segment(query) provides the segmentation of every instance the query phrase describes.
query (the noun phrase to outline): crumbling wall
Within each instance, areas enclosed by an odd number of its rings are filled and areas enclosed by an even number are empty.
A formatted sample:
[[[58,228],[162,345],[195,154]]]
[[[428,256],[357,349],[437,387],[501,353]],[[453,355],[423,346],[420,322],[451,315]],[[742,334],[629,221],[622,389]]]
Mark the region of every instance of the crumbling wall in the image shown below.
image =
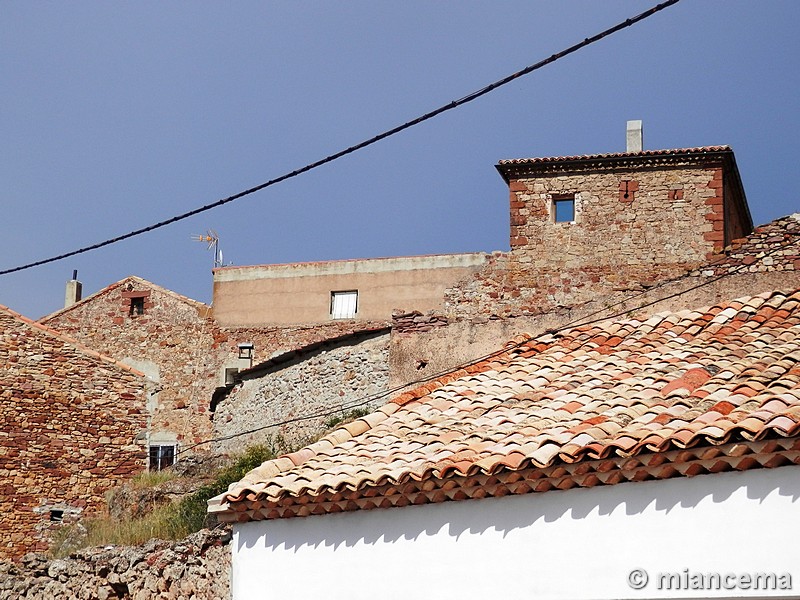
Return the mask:
[[[0,562],[0,600],[113,600],[225,600],[230,598],[230,530],[204,530],[178,542],[153,540],[142,546],[85,549],[63,559],[50,559],[40,554],[27,554],[20,563]]]
[[[604,317],[637,317],[661,311],[704,307],[721,301],[780,289],[790,291],[800,287],[800,214],[794,214],[758,227],[748,236],[736,240],[716,257],[693,270],[683,272],[684,276],[646,285],[634,285],[591,298],[573,306],[557,306],[541,314],[530,314],[512,311],[501,316],[488,310],[466,318],[431,314],[422,316],[398,315],[392,334],[390,349],[391,386],[454,368],[499,349],[509,340],[521,333],[535,334]],[[494,263],[493,269],[502,269]]]

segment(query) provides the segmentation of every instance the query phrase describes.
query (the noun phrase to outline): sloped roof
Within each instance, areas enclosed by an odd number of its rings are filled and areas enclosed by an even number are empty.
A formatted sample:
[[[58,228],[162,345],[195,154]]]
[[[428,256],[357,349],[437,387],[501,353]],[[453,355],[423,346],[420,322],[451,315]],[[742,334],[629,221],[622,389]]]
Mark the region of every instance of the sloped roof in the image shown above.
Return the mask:
[[[138,376],[145,377],[144,373],[124,363],[90,348],[78,341],[44,324],[32,320],[20,314],[5,306],[0,305],[0,334],[9,326],[3,324],[3,320],[10,320],[13,324],[26,326],[35,335],[46,335],[74,348],[79,352],[87,356]],[[0,343],[3,343],[5,336],[0,336]],[[19,345],[15,338],[14,345]]]
[[[643,150],[638,152],[606,153],[587,155],[576,155],[549,157],[506,159],[498,161],[500,166],[511,165],[546,163],[575,162],[583,162],[607,159],[660,157],[678,155],[696,155],[703,156],[712,154],[731,153],[732,149],[726,145],[710,146],[673,149]]]
[[[800,270],[800,213],[795,213],[756,227],[747,237],[733,241],[729,247],[725,249],[725,256],[698,270],[708,275],[724,275],[737,273],[779,270],[785,271]]]
[[[209,504],[225,520],[242,521],[520,493],[581,485],[586,486],[800,462],[800,290],[749,297],[699,310],[657,314],[645,320],[604,321],[537,337],[521,336],[497,355],[400,396],[374,413],[347,425],[298,452],[265,463]]]
[[[144,286],[170,296],[199,310],[205,309],[210,310],[209,306],[201,302],[182,295],[137,276],[131,275],[111,284],[71,305],[54,312],[39,319],[39,323],[45,323],[72,311],[85,304],[91,302],[95,299],[108,293],[128,283]]]

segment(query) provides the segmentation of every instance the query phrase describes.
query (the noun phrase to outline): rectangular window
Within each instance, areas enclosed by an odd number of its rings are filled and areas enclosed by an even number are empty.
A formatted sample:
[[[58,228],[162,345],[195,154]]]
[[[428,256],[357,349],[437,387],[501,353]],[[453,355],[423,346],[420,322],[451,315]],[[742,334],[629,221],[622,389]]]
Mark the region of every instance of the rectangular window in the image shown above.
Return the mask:
[[[131,316],[144,315],[144,305],[145,297],[132,297],[130,300],[130,304],[129,315]]]
[[[175,464],[176,454],[176,447],[173,443],[169,445],[151,445],[149,449],[149,471],[160,471],[169,467]]]
[[[553,195],[552,199],[553,205],[553,216],[554,222],[575,222],[575,198],[574,194],[562,194],[560,195]]]
[[[343,319],[354,318],[357,312],[358,306],[358,291],[342,291],[340,292],[331,292],[330,312],[333,319]]]

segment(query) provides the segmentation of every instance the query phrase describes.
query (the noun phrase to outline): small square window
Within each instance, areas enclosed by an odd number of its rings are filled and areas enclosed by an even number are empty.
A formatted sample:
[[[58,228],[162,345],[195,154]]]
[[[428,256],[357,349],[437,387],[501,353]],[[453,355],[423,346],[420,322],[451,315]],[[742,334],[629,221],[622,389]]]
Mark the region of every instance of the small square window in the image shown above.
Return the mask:
[[[175,464],[176,460],[176,447],[173,443],[168,445],[151,445],[149,448],[149,471],[161,471]]]
[[[133,316],[144,315],[144,307],[145,297],[131,297],[130,300],[130,304],[129,315]]]
[[[554,222],[575,222],[575,199],[574,194],[566,194],[564,195],[554,195],[552,199],[553,205],[553,216]]]
[[[236,381],[235,377],[238,373],[240,369],[233,367],[235,368],[224,368],[224,381],[225,385],[234,385]]]
[[[56,509],[51,509],[49,512],[49,521],[59,523],[63,522],[64,516],[64,510]]]
[[[333,319],[343,319],[354,318],[357,312],[358,306],[358,291],[342,291],[340,292],[331,292],[330,314]]]

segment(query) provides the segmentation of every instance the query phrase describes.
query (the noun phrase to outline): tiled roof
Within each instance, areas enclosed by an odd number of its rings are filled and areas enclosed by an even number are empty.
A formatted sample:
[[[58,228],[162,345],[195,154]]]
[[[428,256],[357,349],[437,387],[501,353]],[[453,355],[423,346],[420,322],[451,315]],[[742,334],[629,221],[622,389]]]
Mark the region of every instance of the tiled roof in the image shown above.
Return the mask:
[[[701,310],[657,314],[645,320],[604,321],[538,337],[521,336],[496,356],[401,395],[377,411],[351,423],[302,450],[263,464],[209,504],[223,519],[242,521],[530,492],[579,485],[586,486],[800,462],[800,292],[762,294]]]
[[[598,160],[619,158],[658,157],[676,155],[704,155],[712,153],[727,152],[731,152],[731,147],[724,145],[722,146],[711,146],[676,149],[646,150],[638,152],[610,153],[587,155],[580,155],[549,157],[510,159],[499,160],[498,165],[502,166],[507,165],[514,165],[544,163],[569,162],[574,162]]]
[[[122,286],[127,283],[133,283],[153,289],[170,296],[180,301],[190,305],[199,310],[203,310],[210,311],[210,307],[206,304],[183,295],[153,283],[140,277],[131,275],[121,280],[117,281],[69,306],[58,310],[39,319],[39,323],[45,323],[55,318],[71,311],[87,303],[100,296],[108,293]]]

